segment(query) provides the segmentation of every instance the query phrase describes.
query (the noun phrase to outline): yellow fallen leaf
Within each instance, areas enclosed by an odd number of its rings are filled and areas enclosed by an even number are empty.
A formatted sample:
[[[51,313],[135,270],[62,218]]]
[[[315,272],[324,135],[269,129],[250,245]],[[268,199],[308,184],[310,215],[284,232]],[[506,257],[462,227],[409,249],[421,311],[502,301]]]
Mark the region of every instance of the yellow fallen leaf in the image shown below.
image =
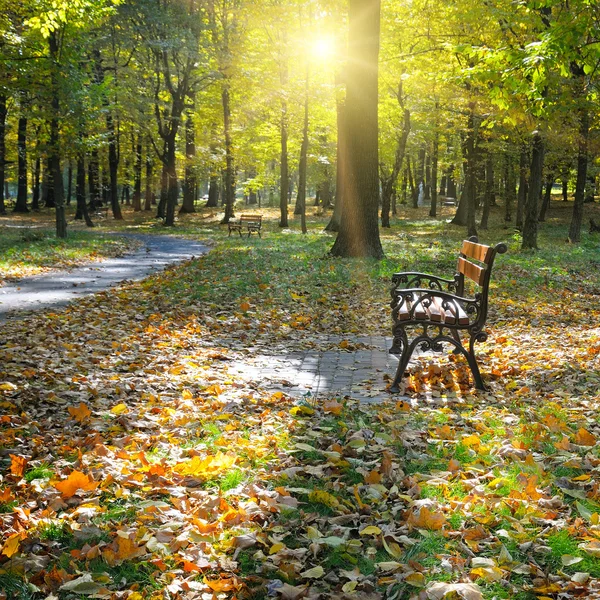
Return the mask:
[[[269,552],[270,555],[275,554],[286,547],[285,543],[280,542],[276,542],[278,543],[273,544],[270,549]]]
[[[300,575],[305,578],[314,579],[319,579],[324,575],[325,571],[322,566],[316,566],[301,573]]]
[[[480,445],[481,441],[478,435],[475,434],[463,437],[461,441],[464,446],[471,447],[475,447]]]
[[[416,528],[422,529],[437,530],[441,529],[447,521],[443,513],[438,511],[431,511],[426,506],[422,506],[418,512],[419,513],[411,512],[407,520],[408,524]]]
[[[379,527],[371,525],[366,527],[359,532],[360,535],[378,535],[382,533],[382,531]]]
[[[310,502],[322,504],[331,508],[335,508],[339,506],[339,502],[337,498],[333,495],[323,490],[314,490],[310,492],[308,498]]]
[[[203,459],[199,456],[195,456],[190,460],[176,464],[172,469],[184,476],[203,477],[210,475],[214,475],[231,468],[237,460],[237,455],[231,452],[225,453],[219,452],[215,455],[209,455]]]
[[[358,582],[355,580],[353,581],[349,581],[342,586],[342,591],[345,593],[349,593],[354,591],[357,586]]]
[[[3,545],[1,554],[10,558],[17,552],[19,547],[20,543],[24,536],[24,532],[19,532],[9,536],[6,541]]]
[[[407,575],[404,579],[404,581],[409,584],[416,587],[424,587],[426,583],[425,577],[423,573],[414,572]]]
[[[118,415],[128,412],[128,408],[126,404],[122,403],[116,405],[109,411],[113,414]]]
[[[336,415],[336,416],[341,414],[344,405],[340,403],[333,399],[330,400],[326,400],[323,405],[323,411],[326,413],[330,413]]]

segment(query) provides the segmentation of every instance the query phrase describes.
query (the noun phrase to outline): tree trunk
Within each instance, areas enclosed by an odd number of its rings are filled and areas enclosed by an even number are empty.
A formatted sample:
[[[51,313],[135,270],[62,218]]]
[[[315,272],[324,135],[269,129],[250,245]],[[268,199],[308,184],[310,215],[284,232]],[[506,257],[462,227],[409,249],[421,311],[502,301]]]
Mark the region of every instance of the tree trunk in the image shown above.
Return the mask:
[[[299,165],[299,180],[297,200],[296,206],[299,210],[299,214],[301,218],[301,230],[303,234],[307,234],[306,217],[306,194],[308,145],[309,143],[308,137],[309,117],[309,70],[307,61],[305,77],[304,112],[303,131]]]
[[[488,228],[489,215],[491,206],[495,205],[495,189],[493,163],[493,156],[488,152],[486,157],[485,170],[485,188],[482,214],[480,226],[482,230],[487,230]]]
[[[71,160],[69,159],[68,167],[67,172],[67,184],[66,201],[66,205],[70,207],[72,196],[72,184],[73,170]]]
[[[391,172],[387,177],[382,169],[381,181],[382,203],[381,219],[382,223],[382,227],[390,227],[389,214],[393,196],[404,158],[406,146],[411,127],[410,116],[410,111],[405,108],[402,134],[397,142],[393,168]]]
[[[380,21],[380,0],[349,0],[348,7],[349,26],[346,107],[346,133],[348,161],[347,183],[344,187],[344,207],[338,236],[331,250],[332,256],[349,257],[369,257],[381,259],[384,255],[379,235],[378,215],[379,197],[378,164],[378,64]]]
[[[280,84],[283,91],[281,102],[280,135],[280,203],[279,201],[280,214],[279,227],[284,228],[288,228],[288,201],[287,197],[289,186],[288,142],[288,106],[285,91],[288,81],[288,67],[286,59],[282,57],[280,65]],[[287,41],[284,36],[284,43]]]
[[[157,209],[157,213],[156,217],[161,219],[165,218],[167,202],[168,198],[168,175],[166,162],[162,162],[161,179],[160,197]]]
[[[477,236],[476,219],[476,208],[477,204],[476,191],[476,171],[477,167],[476,146],[476,136],[474,108],[475,107],[471,106],[469,116],[467,138],[466,142],[467,162],[467,175],[465,183],[465,187],[467,191],[467,237]]]
[[[581,108],[580,113],[579,139],[577,163],[577,174],[575,194],[573,210],[569,233],[569,240],[574,243],[579,242],[583,217],[585,193],[585,187],[587,176],[588,152],[589,130],[589,113],[587,108]]]
[[[505,182],[505,214],[504,219],[506,223],[510,222],[512,219],[512,212],[517,196],[515,171],[515,167],[513,163],[513,156],[507,151],[504,158]]]
[[[165,221],[165,226],[173,226],[175,221],[175,210],[178,198],[178,182],[176,168],[176,144],[175,133],[173,136],[167,140],[165,156],[166,160],[167,186],[167,199]]]
[[[36,211],[39,210],[40,194],[40,188],[41,166],[41,159],[39,155],[35,159],[33,176],[32,193],[32,210]]]
[[[224,119],[224,131],[226,160],[225,179],[225,193],[224,197],[225,203],[225,214],[222,223],[226,224],[230,222],[230,219],[234,217],[235,191],[235,175],[233,146],[231,130],[231,114],[229,85],[227,81],[222,88],[222,104]]]
[[[344,101],[337,99],[336,104],[337,132],[336,159],[336,184],[334,210],[329,222],[325,228],[326,231],[339,232],[342,212],[343,208],[344,186],[347,179],[346,171],[347,169],[347,152],[345,134],[345,108]]]
[[[49,34],[48,41],[51,64],[51,110],[49,144],[49,162],[52,175],[56,216],[56,236],[63,239],[67,237],[67,226],[64,203],[64,193],[60,155],[59,123],[60,115],[60,78],[58,58],[59,54],[58,33],[56,29]]]
[[[183,193],[183,198],[180,213],[196,213],[194,203],[195,199],[197,182],[196,178],[195,155],[196,157],[195,130],[193,118],[193,111],[189,110],[187,117],[185,130],[186,156],[186,160]]]
[[[14,212],[21,213],[25,213],[29,212],[27,205],[28,184],[27,163],[27,128],[28,120],[26,116],[20,115],[18,123],[18,135],[17,139],[18,159],[18,181],[17,200],[14,208]]]
[[[6,121],[8,112],[7,109],[7,98],[4,93],[0,93],[0,214],[5,215],[6,213],[5,198],[5,175],[6,153]]]
[[[543,199],[538,220],[538,222],[545,222],[546,214],[550,204],[552,188],[554,183],[554,174],[550,172],[547,176]]]
[[[92,149],[88,163],[89,204],[89,207],[92,212],[96,211],[101,201],[100,181],[98,149]]]
[[[523,226],[523,219],[524,209],[528,192],[527,164],[528,156],[527,146],[523,145],[520,153],[519,170],[519,186],[517,200],[517,204],[516,227],[521,230]]]
[[[77,159],[76,195],[77,210],[75,219],[79,219],[83,218],[88,227],[93,227],[94,225],[90,217],[86,203],[85,190],[85,181],[86,177],[85,164],[85,157],[83,151],[79,155]]]
[[[457,199],[457,189],[456,182],[454,178],[454,164],[449,169],[447,174],[446,187],[446,193],[445,195],[449,198]]]
[[[434,135],[432,150],[431,165],[431,206],[429,215],[435,218],[437,211],[437,202],[438,196],[437,189],[438,167],[439,141],[439,134],[436,128]],[[438,107],[436,102],[436,113]]]
[[[410,155],[407,158],[407,168],[408,180],[410,188],[413,208],[418,208],[418,189],[413,178],[413,169],[411,169],[411,164]]]
[[[47,158],[44,165],[42,188],[42,200],[45,208],[55,208],[54,191],[54,178],[49,158]]]
[[[152,208],[154,198],[153,193],[153,166],[151,146],[151,142],[148,138],[146,146],[146,154],[145,177],[145,182],[144,211],[150,211]]]
[[[562,180],[561,179],[562,187],[562,200],[565,202],[569,201],[568,200],[568,189],[569,177],[568,170],[567,168],[566,173],[563,173]]]
[[[542,187],[543,154],[544,154],[543,142],[539,130],[533,133],[532,154],[529,185],[527,198],[524,210],[523,234],[522,249],[537,249],[538,211],[538,202]]]
[[[219,179],[217,175],[211,174],[209,182],[208,199],[206,207],[214,208],[218,207],[219,197]]]
[[[142,138],[141,134],[138,134],[137,142],[134,147],[135,154],[134,173],[134,189],[132,199],[132,205],[134,212],[138,212],[142,210],[141,196],[142,178]]]
[[[427,202],[431,200],[431,156],[427,153],[425,164],[425,180],[424,197],[424,201]]]

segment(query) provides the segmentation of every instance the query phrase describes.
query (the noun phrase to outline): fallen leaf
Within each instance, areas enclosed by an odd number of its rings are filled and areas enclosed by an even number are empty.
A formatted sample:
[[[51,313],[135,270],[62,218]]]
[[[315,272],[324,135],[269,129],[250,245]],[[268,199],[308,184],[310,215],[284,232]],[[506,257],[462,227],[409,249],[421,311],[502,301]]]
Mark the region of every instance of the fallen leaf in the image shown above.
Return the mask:
[[[92,414],[88,407],[85,403],[81,402],[78,407],[68,407],[68,412],[74,419],[80,423],[82,423],[88,419]]]
[[[64,498],[69,498],[76,494],[78,490],[91,491],[97,488],[98,484],[90,477],[79,471],[73,471],[68,477],[67,479],[53,483],[54,487],[60,492]]]

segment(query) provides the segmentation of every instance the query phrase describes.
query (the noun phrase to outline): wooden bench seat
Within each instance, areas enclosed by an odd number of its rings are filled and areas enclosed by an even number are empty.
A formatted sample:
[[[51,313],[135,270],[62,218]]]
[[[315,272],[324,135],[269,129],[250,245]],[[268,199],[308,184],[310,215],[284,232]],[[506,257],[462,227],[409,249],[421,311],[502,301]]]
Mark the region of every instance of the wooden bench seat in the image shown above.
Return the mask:
[[[243,229],[247,230],[248,236],[249,238],[252,232],[258,233],[261,238],[262,215],[250,214],[242,214],[238,221],[228,223],[229,231],[229,237],[233,231],[238,231],[241,238]]]
[[[494,247],[478,244],[476,237],[464,241],[458,258],[457,271],[453,279],[446,279],[433,275],[416,272],[394,273],[391,292],[394,341],[389,353],[400,354],[400,360],[394,381],[390,389],[393,393],[399,391],[399,385],[414,350],[419,346],[424,350],[442,351],[444,342],[454,346],[454,352],[463,354],[468,362],[478,389],[485,389],[474,353],[474,343],[487,340],[487,333],[483,330],[487,317],[489,286],[492,268],[496,254],[507,252],[506,244],[499,244]],[[465,289],[465,279],[472,281],[476,287],[476,293],[468,295]],[[461,341],[460,332],[468,334],[468,349]],[[413,337],[409,342],[409,331]]]

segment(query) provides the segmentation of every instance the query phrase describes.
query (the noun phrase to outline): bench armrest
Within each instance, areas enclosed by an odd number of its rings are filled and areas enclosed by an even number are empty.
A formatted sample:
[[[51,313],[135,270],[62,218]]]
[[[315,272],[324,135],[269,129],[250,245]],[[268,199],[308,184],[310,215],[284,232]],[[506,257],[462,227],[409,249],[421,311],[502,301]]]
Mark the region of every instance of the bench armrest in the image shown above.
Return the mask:
[[[392,285],[391,294],[393,298],[397,290],[412,288],[422,288],[426,286],[431,289],[440,290],[444,288],[451,292],[456,291],[458,283],[456,278],[448,279],[429,274],[417,272],[399,272],[392,275]]]

